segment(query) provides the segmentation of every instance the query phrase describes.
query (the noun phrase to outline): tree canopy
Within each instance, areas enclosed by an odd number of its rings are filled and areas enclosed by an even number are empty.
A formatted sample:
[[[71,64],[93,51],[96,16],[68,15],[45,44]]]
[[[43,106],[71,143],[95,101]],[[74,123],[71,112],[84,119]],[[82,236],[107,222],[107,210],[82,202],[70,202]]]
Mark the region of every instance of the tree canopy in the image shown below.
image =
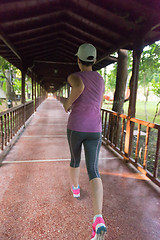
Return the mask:
[[[143,93],[142,93],[145,98],[144,104],[145,108],[145,119],[148,120],[147,111],[147,104],[148,98],[151,93],[157,96],[158,97],[160,97],[160,41],[159,41],[149,46],[145,47],[142,53],[141,58],[139,72],[139,78],[138,85],[142,90],[143,88]],[[115,90],[116,84],[117,64],[114,64],[113,69],[107,74],[106,79],[106,93],[111,92],[112,92],[113,95]],[[132,71],[133,55],[132,51],[128,51],[128,77],[127,86],[125,87],[129,87],[129,82],[131,77]]]
[[[139,73],[139,85],[143,87],[145,86],[146,88],[150,87],[154,92],[156,95],[159,91],[160,73],[160,41],[144,48],[143,52],[141,56],[140,68]],[[107,87],[110,91],[114,91],[115,90],[116,78],[117,68],[117,64],[114,64],[113,71],[112,69],[108,75],[107,73]],[[128,72],[129,76],[132,70],[132,59],[133,61],[132,55],[132,51],[128,51]]]

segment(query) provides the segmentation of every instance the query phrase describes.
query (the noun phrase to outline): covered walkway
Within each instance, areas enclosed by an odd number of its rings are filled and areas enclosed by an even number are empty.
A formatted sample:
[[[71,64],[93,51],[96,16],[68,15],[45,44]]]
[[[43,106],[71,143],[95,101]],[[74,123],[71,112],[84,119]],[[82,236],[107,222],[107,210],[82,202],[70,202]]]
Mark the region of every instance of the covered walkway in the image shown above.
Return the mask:
[[[36,239],[41,240],[76,240],[89,240],[91,235],[92,219],[93,214],[92,209],[91,198],[87,173],[85,168],[84,153],[82,157],[80,182],[81,190],[81,199],[77,200],[73,198],[70,189],[70,182],[68,169],[70,156],[66,135],[66,125],[68,116],[64,111],[60,102],[52,98],[47,98],[39,107],[36,113],[31,119],[29,124],[3,162],[0,168],[0,239],[3,240],[32,240]],[[160,204],[158,192],[148,184],[148,179],[134,171],[130,168],[108,149],[102,146],[99,160],[100,171],[104,185],[104,205],[103,214],[109,229],[105,240],[159,240],[160,232]]]

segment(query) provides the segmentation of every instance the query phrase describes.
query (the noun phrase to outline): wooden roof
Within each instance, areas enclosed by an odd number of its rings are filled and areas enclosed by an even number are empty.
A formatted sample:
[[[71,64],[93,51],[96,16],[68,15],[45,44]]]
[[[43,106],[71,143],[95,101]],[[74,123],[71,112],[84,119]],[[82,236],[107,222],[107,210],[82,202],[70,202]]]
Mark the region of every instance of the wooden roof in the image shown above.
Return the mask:
[[[0,55],[5,58],[14,65],[21,69],[23,64],[33,70],[38,76],[38,78],[47,90],[52,83],[57,90],[64,82],[68,74],[78,70],[75,55],[79,45],[85,42],[92,43],[97,48],[98,52],[97,64],[95,66],[95,70],[116,61],[109,55],[121,48],[132,49],[137,45],[148,45],[160,39],[160,0],[66,0],[0,0]]]

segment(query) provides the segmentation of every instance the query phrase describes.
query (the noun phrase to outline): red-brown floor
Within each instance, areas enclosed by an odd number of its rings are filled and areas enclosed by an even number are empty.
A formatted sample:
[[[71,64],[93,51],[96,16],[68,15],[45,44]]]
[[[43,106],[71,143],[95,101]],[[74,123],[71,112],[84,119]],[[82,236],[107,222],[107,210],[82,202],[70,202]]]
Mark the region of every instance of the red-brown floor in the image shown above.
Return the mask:
[[[73,198],[70,190],[69,167],[68,169],[70,156],[66,135],[66,126],[68,115],[64,112],[61,104],[52,98],[48,98],[45,102],[42,103],[19,139],[7,156],[0,167],[0,240],[65,240],[89,240],[91,235],[92,221],[93,215],[91,197],[88,178],[85,167],[84,154],[82,153],[80,184],[81,188],[81,196],[79,201]],[[99,166],[104,186],[104,201],[103,214],[108,227],[108,232],[106,236],[106,240],[160,240],[160,199],[157,191],[147,183],[149,180],[132,170],[108,149],[106,149],[102,146],[100,154]]]

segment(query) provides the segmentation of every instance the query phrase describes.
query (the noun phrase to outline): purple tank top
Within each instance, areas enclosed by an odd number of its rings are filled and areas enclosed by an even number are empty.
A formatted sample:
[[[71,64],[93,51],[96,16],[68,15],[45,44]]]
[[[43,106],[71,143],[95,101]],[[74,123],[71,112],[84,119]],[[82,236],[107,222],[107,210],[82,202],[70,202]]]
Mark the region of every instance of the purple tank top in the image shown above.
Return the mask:
[[[104,92],[104,81],[102,77],[98,72],[92,71],[82,71],[84,72],[80,72],[74,73],[74,74],[80,77],[83,82],[85,87],[83,92],[82,93],[78,98],[72,105],[72,109],[69,117],[68,122],[67,128],[71,130],[82,132],[101,132],[102,130],[101,117],[100,108],[101,110],[101,105],[102,95]]]

